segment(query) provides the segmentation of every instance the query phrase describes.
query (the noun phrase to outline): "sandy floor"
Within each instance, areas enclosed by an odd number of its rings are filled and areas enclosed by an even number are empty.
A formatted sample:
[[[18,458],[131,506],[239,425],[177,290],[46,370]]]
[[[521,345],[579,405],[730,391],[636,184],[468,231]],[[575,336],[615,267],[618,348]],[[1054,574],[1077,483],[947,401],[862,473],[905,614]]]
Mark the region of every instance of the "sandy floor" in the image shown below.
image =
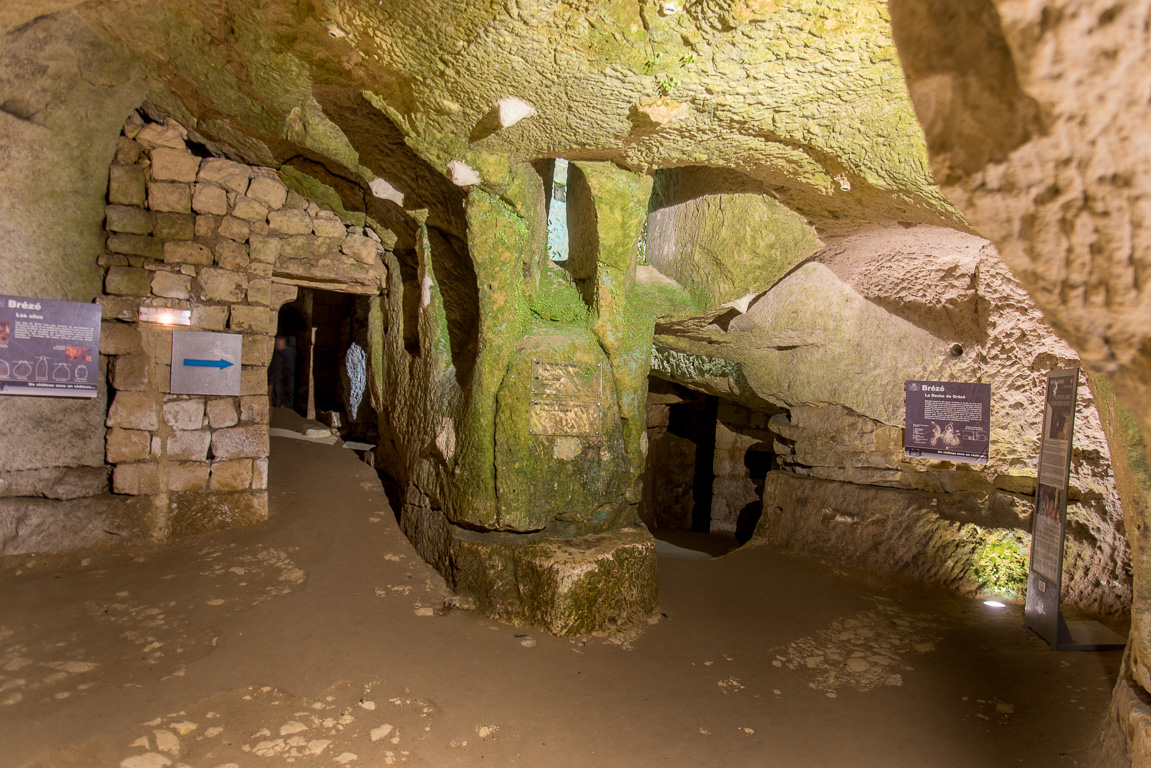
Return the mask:
[[[499,624],[471,612],[445,609],[442,581],[417,557],[398,530],[376,473],[345,448],[274,436],[269,523],[161,547],[89,553],[74,557],[10,558],[0,565],[0,768],[23,766],[139,768],[302,765],[388,766],[763,766],[836,768],[1051,766],[1088,764],[1118,666],[1120,653],[1056,653],[1022,627],[1018,609],[992,611],[976,601],[881,584],[859,574],[767,549],[744,549],[717,559],[675,557],[688,538],[662,545],[661,611],[627,637],[569,640]]]

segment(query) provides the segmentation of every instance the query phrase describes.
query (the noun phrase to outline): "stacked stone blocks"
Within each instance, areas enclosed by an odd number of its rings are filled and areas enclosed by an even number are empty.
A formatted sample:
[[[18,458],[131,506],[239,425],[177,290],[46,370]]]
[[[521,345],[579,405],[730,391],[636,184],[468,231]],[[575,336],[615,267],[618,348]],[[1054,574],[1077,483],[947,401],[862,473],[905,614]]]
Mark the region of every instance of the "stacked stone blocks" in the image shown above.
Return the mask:
[[[266,519],[269,440],[269,409],[266,374],[272,354],[278,305],[296,296],[296,285],[318,284],[359,293],[379,291],[383,242],[376,232],[346,225],[336,216],[288,189],[273,171],[214,157],[199,157],[188,147],[185,130],[175,123],[147,123],[134,114],[126,123],[109,176],[106,250],[99,262],[106,269],[101,352],[109,356],[110,407],[107,419],[106,462],[113,466],[112,491],[117,494],[154,497],[156,537],[197,533]],[[170,393],[172,328],[137,321],[141,305],[191,310],[191,329],[242,334],[241,395],[234,397],[197,396]]]

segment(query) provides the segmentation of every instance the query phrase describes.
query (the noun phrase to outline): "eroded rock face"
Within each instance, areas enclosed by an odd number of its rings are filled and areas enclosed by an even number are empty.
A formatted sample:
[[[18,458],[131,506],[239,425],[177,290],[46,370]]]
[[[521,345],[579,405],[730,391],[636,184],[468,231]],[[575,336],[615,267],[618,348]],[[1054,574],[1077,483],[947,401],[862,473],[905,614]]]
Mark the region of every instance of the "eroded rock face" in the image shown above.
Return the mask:
[[[979,529],[1027,532],[1037,464],[1045,371],[1079,365],[1074,351],[1051,330],[985,239],[948,229],[919,227],[878,230],[837,241],[750,303],[744,315],[733,309],[698,321],[666,321],[657,327],[654,374],[754,407],[787,409],[769,421],[778,472],[769,475],[758,537],[774,543],[813,549],[871,566],[882,565],[953,585],[974,584],[969,565],[984,539]],[[1108,446],[1089,386],[1082,386],[1077,411],[1064,600],[1098,611],[1122,612],[1130,602],[1130,559]],[[904,458],[902,454],[903,382],[908,379],[983,381],[992,385],[992,449],[987,466],[961,465]],[[932,556],[880,557],[868,542],[894,536],[904,529],[909,541],[940,538]],[[899,501],[900,491],[855,493],[856,485],[903,489],[909,501]],[[882,528],[866,535],[855,522],[864,520]],[[808,491],[799,477],[822,480]]]
[[[954,208],[935,190],[895,57],[884,5],[831,2],[813,23],[803,3],[739,4],[701,2],[665,15],[659,2],[573,6],[557,2],[520,3],[510,12],[495,6],[380,4],[358,0],[340,0],[312,10],[281,1],[256,7],[177,2],[141,3],[119,0],[65,11],[102,32],[112,48],[126,52],[139,66],[154,103],[190,127],[200,138],[242,160],[269,166],[285,163],[324,182],[347,204],[380,209],[402,198],[410,209],[428,207],[435,220],[444,214],[445,193],[429,187],[405,158],[417,153],[446,178],[466,179],[448,168],[469,168],[475,179],[489,184],[493,159],[533,160],[579,149],[579,156],[613,160],[636,170],[689,166],[724,168],[749,191],[774,193],[826,232],[846,233],[863,223],[896,220],[962,224]],[[14,25],[60,10],[61,3],[42,0],[23,4],[6,17]]]
[[[1117,690],[1113,724],[1121,759],[1145,765],[1151,712],[1141,701],[1151,689],[1146,575],[1150,559],[1146,536],[1151,475],[1146,468],[1146,441],[1151,432],[1151,410],[1146,406],[1151,389],[1151,289],[1146,279],[1149,235],[1142,210],[1151,179],[1143,128],[1149,121],[1147,3],[1121,4],[1090,0],[1073,4],[1000,2],[942,3],[899,0],[891,3],[892,20],[912,99],[926,133],[936,177],[975,228],[991,239],[1049,321],[1079,353],[1086,364],[1114,382],[1116,396],[1132,410],[1114,409],[1110,429],[1135,561],[1135,605],[1127,671]],[[1129,418],[1140,425],[1144,439],[1133,443],[1120,424]],[[1143,689],[1133,695],[1125,686]]]
[[[738,189],[729,172],[692,168],[656,172],[648,224],[648,262],[687,289],[702,307],[711,308],[768,289],[792,268],[811,255],[819,245],[814,229],[798,215],[770,197],[755,193],[715,194],[716,189]]]

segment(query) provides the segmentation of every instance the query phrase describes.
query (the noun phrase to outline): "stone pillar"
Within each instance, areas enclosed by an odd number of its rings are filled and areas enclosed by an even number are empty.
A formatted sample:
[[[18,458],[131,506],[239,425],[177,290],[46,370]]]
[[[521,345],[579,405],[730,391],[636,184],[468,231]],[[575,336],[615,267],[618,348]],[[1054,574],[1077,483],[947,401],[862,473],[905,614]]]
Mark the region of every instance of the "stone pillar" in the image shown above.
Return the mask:
[[[393,371],[396,407],[381,402],[381,433],[391,430],[404,445],[411,482],[400,517],[402,527],[424,557],[441,571],[455,589],[473,596],[483,610],[504,620],[535,625],[560,634],[577,634],[634,623],[657,606],[654,541],[644,526],[635,527],[644,457],[646,376],[654,320],[629,304],[635,273],[635,256],[651,180],[605,163],[573,163],[576,219],[569,223],[579,241],[571,274],[547,275],[556,284],[540,289],[546,221],[542,180],[529,165],[485,167],[486,175],[503,179],[469,191],[465,202],[468,265],[461,264],[447,240],[422,223],[418,243],[420,301],[418,350],[403,343],[402,286],[389,281],[389,338],[385,339],[384,379]],[[469,305],[474,307],[475,342],[461,332]],[[549,303],[559,301],[574,309],[560,320]]]

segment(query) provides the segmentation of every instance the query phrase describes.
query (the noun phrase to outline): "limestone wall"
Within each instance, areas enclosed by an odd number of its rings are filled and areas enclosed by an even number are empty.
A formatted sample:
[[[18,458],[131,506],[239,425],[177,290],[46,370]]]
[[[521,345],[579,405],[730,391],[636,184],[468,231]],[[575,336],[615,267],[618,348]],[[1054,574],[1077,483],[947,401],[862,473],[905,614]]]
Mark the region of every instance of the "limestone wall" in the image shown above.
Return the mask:
[[[1148,230],[1145,203],[1151,180],[1146,126],[1151,119],[1147,94],[1151,6],[1145,1],[1118,4],[1102,0],[1017,3],[992,0],[964,3],[893,0],[890,5],[893,31],[919,121],[924,128],[936,179],[973,225],[994,242],[1035,303],[1092,370],[1108,378],[1118,404],[1108,408],[1107,421],[1134,555],[1135,593],[1129,649],[1114,697],[1107,765],[1151,765],[1151,613],[1147,607],[1149,555],[1146,511],[1151,505],[1147,447],[1151,432],[1151,322],[1151,284],[1148,280]]]
[[[101,362],[107,373],[108,408],[98,428],[104,448],[91,471],[65,473],[34,466],[5,477],[10,495],[77,499],[73,504],[26,498],[8,505],[21,513],[14,531],[3,543],[2,553],[54,551],[141,539],[191,535],[266,519],[269,445],[267,379],[278,305],[295,297],[299,286],[320,286],[362,294],[378,292],[383,272],[381,238],[290,190],[273,170],[245,165],[189,149],[187,133],[179,124],[150,122],[134,112],[124,126],[108,176],[105,251],[96,261],[103,272]],[[173,327],[138,320],[140,306],[190,310],[191,329],[242,335],[241,394],[235,397],[170,394]],[[37,464],[35,453],[25,463]]]
[[[0,41],[0,222],[0,292],[89,303],[101,292],[102,272],[96,261],[105,240],[102,226],[107,173],[123,118],[143,97],[136,73],[128,60],[98,43],[91,31],[71,17],[54,17],[6,31]],[[95,399],[16,397],[0,397],[0,552],[10,551],[18,534],[25,548],[50,549],[62,529],[70,540],[94,542],[131,536],[132,529],[122,522],[141,517],[135,500],[108,496],[109,472],[104,463],[104,421],[107,411],[107,390],[101,373]]]
[[[654,372],[663,377],[769,413],[785,409],[768,422],[775,469],[766,479],[757,539],[973,590],[979,582],[974,564],[990,545],[1009,540],[1020,562],[1028,549],[1046,370],[1079,365],[1076,353],[1051,330],[985,239],[952,230],[917,227],[877,230],[834,242],[746,306],[692,320],[666,321],[657,328]],[[1123,612],[1131,603],[1131,561],[1107,443],[1087,375],[1081,380],[1072,468],[1063,600],[1099,612]],[[992,385],[992,460],[985,466],[907,459],[902,454],[903,380],[983,381]]]

